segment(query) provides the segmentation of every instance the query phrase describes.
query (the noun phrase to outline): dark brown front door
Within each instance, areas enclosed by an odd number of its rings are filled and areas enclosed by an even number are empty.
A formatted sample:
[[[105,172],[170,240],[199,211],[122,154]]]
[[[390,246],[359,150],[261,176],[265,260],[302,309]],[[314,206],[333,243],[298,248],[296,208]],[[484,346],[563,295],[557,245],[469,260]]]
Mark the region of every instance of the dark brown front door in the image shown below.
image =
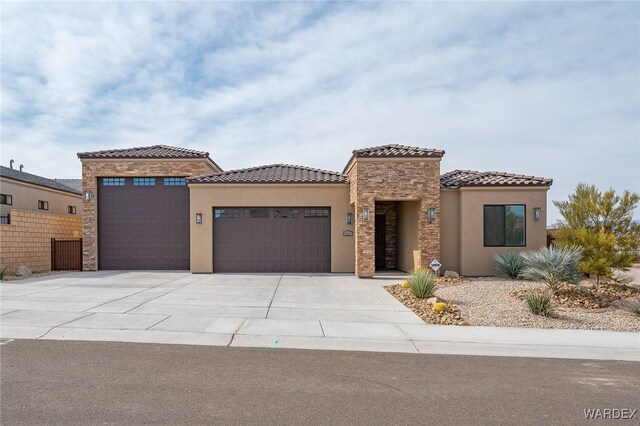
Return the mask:
[[[100,178],[98,184],[98,265],[100,270],[189,270],[189,191],[187,186],[182,184],[182,180],[175,178],[166,181],[161,177],[155,178],[137,178],[135,187],[133,178]]]
[[[386,269],[386,215],[375,215],[375,265],[376,269]]]
[[[330,210],[326,208],[228,208],[214,209],[214,272],[331,272],[331,233]]]

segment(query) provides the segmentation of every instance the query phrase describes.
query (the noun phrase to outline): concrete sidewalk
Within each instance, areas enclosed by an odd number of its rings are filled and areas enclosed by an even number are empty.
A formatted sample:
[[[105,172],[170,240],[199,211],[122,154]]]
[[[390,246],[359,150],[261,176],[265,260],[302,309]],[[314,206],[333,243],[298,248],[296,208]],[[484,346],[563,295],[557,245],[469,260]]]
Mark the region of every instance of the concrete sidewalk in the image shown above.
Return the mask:
[[[563,358],[640,361],[640,333],[595,331],[439,326],[426,324],[383,289],[382,285],[399,281],[394,277],[362,281],[350,275],[195,275],[184,272],[99,272],[95,273],[78,273],[0,284],[0,335],[4,338],[165,343],[227,346],[451,354]]]

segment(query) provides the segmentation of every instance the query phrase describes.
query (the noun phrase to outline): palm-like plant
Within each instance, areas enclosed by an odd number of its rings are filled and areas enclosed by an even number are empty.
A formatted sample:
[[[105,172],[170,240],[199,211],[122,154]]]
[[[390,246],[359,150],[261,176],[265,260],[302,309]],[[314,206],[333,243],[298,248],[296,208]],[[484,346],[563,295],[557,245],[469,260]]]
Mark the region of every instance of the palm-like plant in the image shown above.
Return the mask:
[[[409,289],[416,298],[424,298],[432,296],[437,288],[437,278],[431,271],[421,268],[419,268],[414,271],[412,275],[407,278]]]
[[[551,247],[522,253],[525,263],[521,276],[526,279],[545,282],[554,294],[562,283],[577,283],[583,276],[579,269],[579,264],[581,257],[582,249],[576,246],[566,247],[555,247]]]
[[[516,279],[520,278],[522,270],[526,262],[519,252],[506,252],[508,253],[498,254],[494,255],[495,263],[495,269],[498,276],[512,279]]]

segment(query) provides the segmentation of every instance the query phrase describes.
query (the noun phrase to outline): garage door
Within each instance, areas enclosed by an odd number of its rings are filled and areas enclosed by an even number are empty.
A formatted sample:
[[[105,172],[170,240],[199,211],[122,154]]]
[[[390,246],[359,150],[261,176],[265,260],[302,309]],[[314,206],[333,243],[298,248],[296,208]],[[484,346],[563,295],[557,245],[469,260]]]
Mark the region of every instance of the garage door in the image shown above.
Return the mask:
[[[109,270],[189,270],[189,191],[184,178],[168,177],[140,178],[99,178],[98,197],[98,269]]]
[[[330,248],[331,243],[330,230],[330,208],[226,208],[214,209],[214,272],[331,272]]]

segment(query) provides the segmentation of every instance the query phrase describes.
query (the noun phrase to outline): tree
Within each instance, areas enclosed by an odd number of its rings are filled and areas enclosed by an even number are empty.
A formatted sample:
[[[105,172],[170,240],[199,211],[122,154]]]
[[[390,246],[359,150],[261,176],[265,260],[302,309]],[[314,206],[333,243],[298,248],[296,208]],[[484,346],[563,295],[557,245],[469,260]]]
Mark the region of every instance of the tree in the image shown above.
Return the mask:
[[[600,276],[611,277],[612,268],[628,268],[637,257],[637,251],[640,244],[640,226],[633,221],[633,213],[640,198],[638,194],[625,191],[622,196],[616,195],[613,189],[603,192],[599,191],[595,186],[581,183],[577,185],[575,193],[569,196],[568,201],[554,201],[554,205],[558,208],[563,219],[559,221],[558,226],[554,233],[558,245],[566,247],[576,245],[582,247],[583,251],[580,267],[583,272],[596,276],[598,284]]]

